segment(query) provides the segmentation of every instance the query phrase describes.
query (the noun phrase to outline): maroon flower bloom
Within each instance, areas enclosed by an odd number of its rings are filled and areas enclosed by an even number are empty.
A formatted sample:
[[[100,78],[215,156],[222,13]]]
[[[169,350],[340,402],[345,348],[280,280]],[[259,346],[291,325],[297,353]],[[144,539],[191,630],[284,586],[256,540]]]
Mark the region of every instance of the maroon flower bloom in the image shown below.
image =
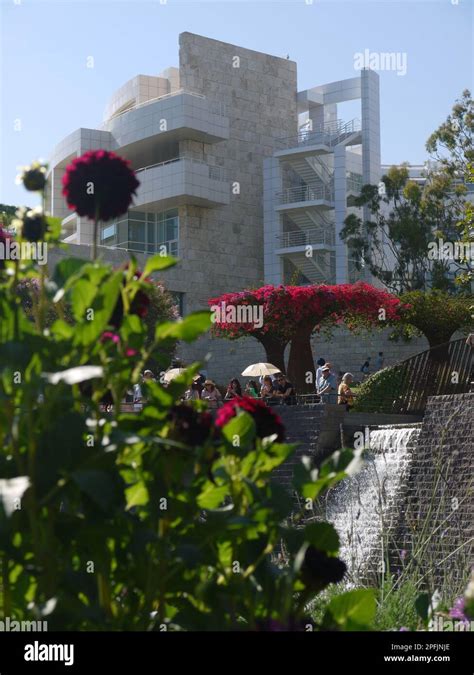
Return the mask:
[[[127,212],[139,183],[128,161],[111,152],[103,150],[85,152],[81,157],[75,159],[67,168],[62,180],[63,188],[62,193],[65,197],[69,207],[80,216],[85,216],[92,220],[97,218],[106,221],[123,214]]]
[[[172,406],[168,414],[168,419],[171,423],[171,432],[170,436],[191,446],[202,445],[209,438],[212,425],[212,418],[209,412],[200,412],[188,405],[182,403]]]
[[[33,209],[24,213],[21,219],[22,223],[21,228],[21,236],[25,239],[31,242],[37,242],[43,238],[47,230],[47,223],[42,211]]]
[[[236,397],[225,403],[223,407],[218,410],[215,423],[217,427],[224,427],[231,419],[237,415],[238,410],[242,410],[250,414],[255,419],[257,437],[264,438],[276,434],[279,442],[283,441],[285,437],[285,429],[280,417],[271,410],[263,401],[246,396],[241,397]]]
[[[18,177],[28,191],[41,191],[45,189],[47,178],[47,166],[38,162],[34,162],[31,166],[24,168],[23,173]]]
[[[331,583],[335,583],[339,582],[344,578],[347,568],[345,563],[337,557],[329,557],[326,552],[322,551],[310,545],[306,551],[305,556],[301,570],[303,580],[306,586],[311,589],[317,591],[321,590]]]

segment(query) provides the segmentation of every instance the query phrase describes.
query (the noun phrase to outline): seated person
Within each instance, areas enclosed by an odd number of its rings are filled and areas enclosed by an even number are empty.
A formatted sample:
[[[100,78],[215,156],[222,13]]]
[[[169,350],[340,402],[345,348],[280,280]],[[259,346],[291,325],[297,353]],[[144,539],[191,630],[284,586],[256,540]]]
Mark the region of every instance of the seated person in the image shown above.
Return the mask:
[[[246,395],[254,398],[258,398],[259,396],[259,388],[257,383],[255,380],[251,380],[246,384],[245,391]]]
[[[318,384],[318,392],[320,395],[323,403],[336,403],[337,399],[337,383],[336,376],[331,372],[330,367],[326,364],[322,369],[322,374]]]
[[[284,374],[280,373],[277,376],[276,396],[280,399],[280,403],[283,404],[292,405],[296,404],[296,395],[295,389],[291,382],[289,382]]]
[[[222,396],[220,392],[213,381],[209,379],[206,379],[204,385],[204,389],[201,394],[201,398],[208,403],[210,409],[216,409],[222,406]]]
[[[277,402],[275,388],[272,381],[271,377],[267,375],[268,376],[264,376],[262,385],[260,390],[260,394],[261,398],[268,402]]]

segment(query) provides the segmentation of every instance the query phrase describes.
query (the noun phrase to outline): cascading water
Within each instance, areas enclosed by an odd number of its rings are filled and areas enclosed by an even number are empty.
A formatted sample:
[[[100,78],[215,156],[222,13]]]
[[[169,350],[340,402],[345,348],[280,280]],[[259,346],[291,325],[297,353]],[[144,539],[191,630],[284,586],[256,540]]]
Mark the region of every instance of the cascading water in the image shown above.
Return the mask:
[[[419,428],[415,426],[406,427],[392,426],[378,428],[370,432],[364,455],[365,463],[359,472],[343,481],[328,493],[325,506],[327,520],[333,524],[338,532],[341,541],[340,556],[347,564],[350,578],[354,581],[365,578],[370,566],[377,558],[379,573],[384,560],[382,534],[387,532],[393,523],[404,479],[410,463],[411,453],[419,434]]]

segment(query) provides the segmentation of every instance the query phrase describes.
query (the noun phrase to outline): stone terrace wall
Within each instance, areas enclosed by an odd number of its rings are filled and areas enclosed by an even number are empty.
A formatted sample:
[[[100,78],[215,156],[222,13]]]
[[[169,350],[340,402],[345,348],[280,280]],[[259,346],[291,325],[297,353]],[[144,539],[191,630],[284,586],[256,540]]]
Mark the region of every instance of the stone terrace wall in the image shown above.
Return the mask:
[[[400,557],[395,549],[409,551],[405,564],[415,557],[420,570],[427,574],[426,581],[431,588],[442,587],[444,583],[461,591],[465,585],[470,567],[474,564],[473,546],[474,524],[473,462],[474,448],[474,393],[433,397],[429,398],[417,445],[413,452],[411,464],[404,490],[404,497],[400,515],[400,522],[394,537],[397,544],[391,555],[393,565],[401,567]]]
[[[298,443],[298,447],[288,460],[274,471],[274,480],[288,488],[291,486],[294,468],[299,463],[304,455],[310,456],[315,467],[340,446],[340,427],[346,411],[342,406],[330,405],[321,405],[276,406],[273,411],[281,417],[286,431],[286,443]]]

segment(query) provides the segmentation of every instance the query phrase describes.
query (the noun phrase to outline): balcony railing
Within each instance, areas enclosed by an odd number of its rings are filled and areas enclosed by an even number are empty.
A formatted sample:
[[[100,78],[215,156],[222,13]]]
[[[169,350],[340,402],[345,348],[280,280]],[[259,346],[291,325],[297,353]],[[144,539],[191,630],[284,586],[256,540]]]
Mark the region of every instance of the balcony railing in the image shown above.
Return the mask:
[[[209,105],[209,113],[221,116],[226,116],[226,109],[225,104],[219,101],[211,101],[204,95],[181,88],[173,92],[156,97],[142,102],[136,103],[125,109],[111,115],[107,117],[107,121],[118,117],[129,112],[156,102],[168,99],[179,95],[186,94],[193,97],[204,100],[207,100]]]
[[[179,239],[169,240],[164,242],[156,243],[132,241],[125,241],[118,244],[115,248],[125,248],[126,250],[151,254],[161,253],[176,256],[178,255],[178,247]]]
[[[175,239],[157,243],[127,240],[116,244],[101,242],[100,245],[103,248],[107,248],[113,250],[138,252],[150,255],[160,253],[165,253],[177,257],[179,248],[179,240]]]
[[[283,234],[277,236],[282,248],[287,248],[301,246],[323,244],[321,245],[334,246],[335,244],[334,232],[313,228],[315,229],[304,230],[294,230],[282,233]]]
[[[320,186],[307,186],[288,188],[280,192],[276,193],[277,200],[279,204],[324,200],[329,201],[334,201],[334,193],[330,189],[322,185]]]
[[[146,172],[159,167],[163,167],[178,162],[183,161],[200,166],[205,166],[208,170],[208,177],[213,180],[222,181],[227,181],[227,176],[226,171],[221,167],[209,165],[202,160],[198,160],[185,155],[183,155],[158,163],[139,168],[135,172],[140,179],[140,174],[146,174]]]
[[[340,120],[324,124],[310,130],[309,129],[300,131],[297,135],[278,139],[277,146],[280,149],[311,145],[325,145],[332,147],[336,145],[344,139],[349,134],[355,133],[361,130],[361,123],[357,118],[345,123]]]

